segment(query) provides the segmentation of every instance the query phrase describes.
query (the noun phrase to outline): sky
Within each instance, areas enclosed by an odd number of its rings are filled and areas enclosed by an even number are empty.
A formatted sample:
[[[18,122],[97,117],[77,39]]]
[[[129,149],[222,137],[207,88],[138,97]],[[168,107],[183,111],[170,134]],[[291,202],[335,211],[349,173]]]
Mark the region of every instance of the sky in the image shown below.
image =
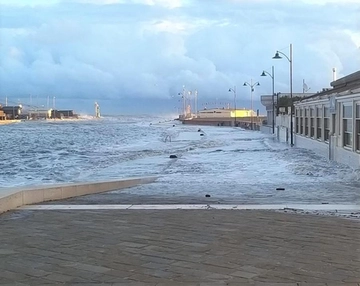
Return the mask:
[[[188,91],[198,90],[198,108],[234,105],[234,95],[228,88],[236,86],[236,107],[250,108],[251,99],[250,87],[244,87],[243,82],[259,82],[252,95],[255,109],[261,108],[260,95],[271,94],[271,77],[259,77],[263,70],[271,73],[271,66],[275,67],[275,92],[289,93],[289,62],[285,57],[279,61],[271,59],[277,50],[290,57],[289,45],[293,45],[293,92],[303,92],[303,79],[313,93],[329,86],[333,78],[332,68],[336,68],[338,78],[360,70],[360,0],[128,0],[0,0],[0,102],[17,103],[32,105],[51,105],[55,102],[56,107],[74,109],[84,113],[92,113],[95,100],[99,103],[103,114],[176,113],[181,111],[181,98],[179,94],[184,88]]]

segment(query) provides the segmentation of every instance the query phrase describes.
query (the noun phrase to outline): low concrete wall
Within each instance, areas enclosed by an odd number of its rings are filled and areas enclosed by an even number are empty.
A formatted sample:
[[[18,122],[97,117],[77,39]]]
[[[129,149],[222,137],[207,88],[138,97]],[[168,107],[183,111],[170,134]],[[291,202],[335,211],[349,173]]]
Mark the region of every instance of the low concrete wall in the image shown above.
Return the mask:
[[[260,127],[260,131],[265,134],[272,134],[273,132],[272,126],[263,125],[261,126]]]
[[[354,169],[359,169],[360,167],[360,154],[350,151],[352,150],[347,150],[341,147],[335,147],[334,158],[334,160],[338,162],[349,166],[353,168]]]
[[[329,144],[313,139],[299,135],[296,134],[294,135],[295,139],[295,146],[301,148],[308,149],[313,151],[319,155],[329,159]]]
[[[150,183],[155,181],[158,177],[147,177],[143,178],[134,178],[111,181],[107,181],[83,183],[77,183],[34,187],[12,188],[0,190],[0,214],[24,205],[40,203],[46,201],[59,200],[74,197],[105,192],[117,190],[126,188],[142,184]]]
[[[348,166],[354,169],[360,169],[360,154],[356,152],[352,152],[352,151],[345,148],[336,146],[337,140],[336,136],[331,136],[332,147],[327,143],[323,142],[299,135],[295,135],[295,146],[301,148],[308,149],[313,151],[317,154],[326,158],[340,163]]]
[[[277,126],[276,133],[276,137],[279,142],[285,143],[289,143],[290,133],[288,128],[283,126]]]
[[[13,123],[18,123],[22,121],[20,120],[0,120],[0,125],[10,124]]]

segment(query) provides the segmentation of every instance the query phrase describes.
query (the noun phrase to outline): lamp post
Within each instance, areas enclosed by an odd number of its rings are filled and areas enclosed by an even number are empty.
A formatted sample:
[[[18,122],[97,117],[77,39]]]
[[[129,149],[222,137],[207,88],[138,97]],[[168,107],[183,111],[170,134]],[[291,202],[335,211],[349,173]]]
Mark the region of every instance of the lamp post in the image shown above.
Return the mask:
[[[273,109],[272,116],[272,132],[274,135],[275,131],[275,103],[274,99],[275,93],[274,91],[275,87],[274,68],[274,66],[272,66],[272,72],[271,74],[264,70],[263,71],[261,75],[262,76],[264,76],[269,75],[272,79],[272,111]]]
[[[292,48],[292,44],[290,44],[290,55],[289,57],[284,53],[280,51],[276,51],[275,56],[274,55],[273,59],[282,59],[282,56],[281,58],[280,54],[284,56],[289,62],[290,66],[290,99],[291,103],[290,110],[290,127],[291,147],[295,146],[294,145],[293,138],[293,99],[292,86],[293,74],[292,76],[293,70],[293,65]]]
[[[194,112],[195,110],[194,114],[195,112],[195,117],[197,117],[198,107],[198,93],[197,88],[194,93],[194,102],[195,108]]]
[[[258,82],[253,83],[253,80],[251,79],[250,83],[246,82],[242,85],[245,86],[249,86],[251,90],[251,130],[253,130],[253,97],[254,87],[256,86],[260,86],[260,83]]]
[[[234,88],[229,88],[229,92],[233,92],[234,94],[234,124],[235,128],[237,126],[236,121],[236,86],[232,87]]]
[[[186,96],[185,85],[183,85],[182,95],[183,103],[183,114],[185,120],[186,117]]]

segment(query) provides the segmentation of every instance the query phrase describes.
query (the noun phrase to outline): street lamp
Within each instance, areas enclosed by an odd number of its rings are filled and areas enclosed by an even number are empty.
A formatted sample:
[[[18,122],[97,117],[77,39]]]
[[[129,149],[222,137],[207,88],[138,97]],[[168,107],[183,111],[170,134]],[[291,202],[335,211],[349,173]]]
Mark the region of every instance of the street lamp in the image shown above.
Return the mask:
[[[275,56],[274,55],[273,59],[282,59],[282,56],[281,58],[280,54],[284,56],[289,62],[290,66],[290,99],[291,103],[290,110],[290,121],[291,147],[295,146],[294,145],[293,138],[293,102],[292,83],[292,76],[293,70],[292,63],[293,65],[292,50],[292,44],[290,44],[290,57],[287,56],[287,55],[280,51],[276,51]]]
[[[234,120],[234,124],[235,128],[237,126],[236,123],[236,86],[233,87],[235,88],[229,88],[229,92],[233,92],[234,94],[234,110],[235,110],[234,114],[235,114]]]
[[[253,131],[253,97],[254,87],[256,86],[260,86],[260,83],[258,82],[253,83],[253,82],[252,78],[250,83],[246,82],[244,82],[243,86],[249,86],[251,90],[251,128]]]
[[[261,75],[261,76],[265,76],[269,75],[272,79],[272,107],[273,111],[272,116],[272,132],[274,135],[275,131],[275,109],[274,98],[275,94],[274,89],[275,85],[274,70],[274,66],[272,66],[272,74],[271,74],[264,70],[263,71]]]

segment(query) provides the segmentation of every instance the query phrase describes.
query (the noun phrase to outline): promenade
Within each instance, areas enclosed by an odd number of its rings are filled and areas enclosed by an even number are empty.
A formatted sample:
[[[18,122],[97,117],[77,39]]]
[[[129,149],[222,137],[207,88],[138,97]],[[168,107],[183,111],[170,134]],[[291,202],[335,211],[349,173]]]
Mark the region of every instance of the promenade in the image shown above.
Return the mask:
[[[17,210],[0,215],[0,285],[145,285],[149,286],[182,285],[209,285],[304,286],[315,286],[360,285],[360,221],[337,217],[291,214],[272,211],[220,210],[93,210]],[[65,202],[51,202],[54,206]]]

